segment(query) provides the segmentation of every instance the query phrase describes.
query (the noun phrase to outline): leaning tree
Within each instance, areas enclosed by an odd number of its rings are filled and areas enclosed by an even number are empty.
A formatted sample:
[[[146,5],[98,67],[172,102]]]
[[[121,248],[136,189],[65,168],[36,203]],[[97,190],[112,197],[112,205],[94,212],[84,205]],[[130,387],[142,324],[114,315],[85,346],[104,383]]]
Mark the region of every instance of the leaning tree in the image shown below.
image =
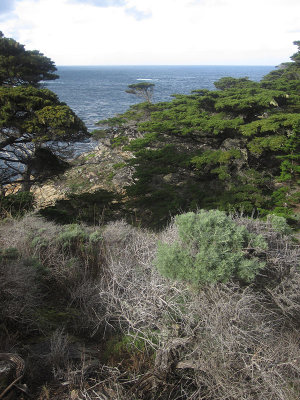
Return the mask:
[[[146,82],[139,82],[141,83],[133,84],[129,85],[127,91],[126,89],[126,93],[133,94],[139,97],[144,99],[146,102],[151,103],[152,98],[153,94],[153,91],[155,84]]]
[[[7,184],[16,183],[20,184],[22,190],[29,190],[34,182],[41,181],[64,170],[67,164],[63,159],[63,155],[61,143],[74,142],[88,135],[85,125],[67,105],[59,100],[56,94],[49,90],[40,88],[42,81],[59,78],[55,73],[56,69],[52,61],[37,51],[28,51],[15,40],[6,38],[0,32],[0,180],[0,185],[3,191]]]
[[[39,86],[41,81],[52,80],[60,77],[56,74],[55,75],[56,68],[53,61],[45,56],[37,50],[29,51],[31,50],[25,50],[25,46],[17,42],[13,39],[4,37],[3,33],[0,30],[0,86],[11,86],[26,85]]]

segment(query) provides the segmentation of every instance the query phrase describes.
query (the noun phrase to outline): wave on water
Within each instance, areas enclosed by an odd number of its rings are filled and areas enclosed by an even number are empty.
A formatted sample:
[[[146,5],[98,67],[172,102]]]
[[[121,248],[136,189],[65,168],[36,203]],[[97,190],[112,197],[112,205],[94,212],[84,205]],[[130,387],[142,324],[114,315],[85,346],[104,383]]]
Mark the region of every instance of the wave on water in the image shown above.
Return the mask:
[[[172,93],[190,94],[192,90],[201,89],[215,90],[214,82],[225,76],[231,76],[236,78],[248,76],[252,80],[259,81],[261,77],[270,72],[275,67],[253,66],[133,66],[117,67],[102,66],[98,67],[59,67],[58,72],[60,79],[45,82],[44,85],[58,95],[60,100],[68,104],[74,111],[86,124],[89,130],[98,129],[97,121],[112,117],[117,114],[125,112],[131,105],[141,102],[139,98],[127,93],[126,90],[131,83],[141,81],[155,83],[153,102],[166,101],[172,101]]]
[[[126,111],[132,105],[140,102],[139,98],[126,92],[128,85],[138,81],[151,82],[155,83],[153,102],[166,101],[172,101],[172,93],[190,94],[192,90],[201,89],[215,90],[214,82],[225,76],[231,76],[236,78],[248,76],[252,80],[259,81],[261,77],[270,72],[275,67],[251,66],[156,66],[111,67],[102,66],[98,67],[59,67],[58,72],[60,79],[45,82],[44,86],[57,94],[60,100],[68,104],[85,123],[89,131],[99,128],[97,121],[109,118]],[[89,150],[89,145],[93,146],[92,141],[74,146],[75,156],[81,152]]]

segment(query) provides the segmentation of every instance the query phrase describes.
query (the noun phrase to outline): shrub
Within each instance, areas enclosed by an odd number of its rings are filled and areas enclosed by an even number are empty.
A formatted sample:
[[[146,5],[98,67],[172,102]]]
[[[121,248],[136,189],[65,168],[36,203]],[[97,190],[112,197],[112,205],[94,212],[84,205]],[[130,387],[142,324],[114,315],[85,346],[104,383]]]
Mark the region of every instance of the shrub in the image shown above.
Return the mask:
[[[97,225],[102,224],[106,221],[114,219],[120,214],[121,200],[122,196],[102,189],[100,189],[93,193],[71,194],[65,199],[58,200],[54,206],[50,206],[40,210],[39,212],[42,216],[59,224],[68,224],[77,223],[81,221],[88,224]]]
[[[101,230],[97,230],[93,232],[89,235],[89,239],[90,243],[98,243],[102,241],[103,239],[103,234]]]
[[[175,217],[175,222],[178,232],[178,239],[171,243],[159,243],[155,264],[162,275],[172,279],[190,282],[196,285],[217,282],[226,282],[233,278],[246,282],[251,282],[260,269],[264,268],[264,263],[254,256],[256,249],[267,249],[267,244],[261,235],[256,236],[250,233],[245,226],[239,226],[232,219],[223,212],[216,210],[207,211],[201,210],[197,213],[190,212]]]
[[[18,258],[19,254],[18,249],[13,247],[12,248],[8,248],[1,250],[0,248],[0,261],[2,262],[6,260],[13,260]]]
[[[27,212],[33,210],[34,206],[34,197],[32,193],[28,192],[19,192],[19,193],[7,195],[8,196],[0,196],[0,217],[5,217],[8,215],[15,217],[23,216]]]
[[[272,214],[269,214],[267,220],[270,224],[271,222],[272,227],[275,231],[280,233],[284,235],[287,234],[287,235],[292,233],[292,229],[291,228],[288,224],[286,218]]]
[[[76,224],[71,224],[63,227],[63,232],[59,234],[58,239],[58,240],[62,245],[63,248],[68,248],[73,245],[77,246],[83,242],[87,239],[87,235],[82,227]]]

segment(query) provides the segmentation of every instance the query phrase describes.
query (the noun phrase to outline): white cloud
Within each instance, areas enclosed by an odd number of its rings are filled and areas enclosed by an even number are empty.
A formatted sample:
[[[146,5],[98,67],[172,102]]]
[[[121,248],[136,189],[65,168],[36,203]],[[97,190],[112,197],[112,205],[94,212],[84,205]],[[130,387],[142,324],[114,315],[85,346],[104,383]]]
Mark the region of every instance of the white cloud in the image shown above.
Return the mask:
[[[143,11],[138,10],[136,7],[129,7],[131,8],[126,8],[125,11],[127,14],[132,16],[137,20],[139,21],[145,19],[149,18],[152,16],[151,12]]]
[[[262,64],[275,65],[288,60],[295,50],[292,42],[300,38],[294,36],[299,27],[297,16],[300,15],[300,0],[119,0],[18,0],[13,15],[5,20],[1,28],[6,36],[14,37],[31,49],[36,48],[54,60],[57,65],[150,64]]]
[[[88,5],[88,4],[93,5],[99,7],[114,7],[123,6],[126,4],[126,0],[69,0],[70,3],[78,3]]]

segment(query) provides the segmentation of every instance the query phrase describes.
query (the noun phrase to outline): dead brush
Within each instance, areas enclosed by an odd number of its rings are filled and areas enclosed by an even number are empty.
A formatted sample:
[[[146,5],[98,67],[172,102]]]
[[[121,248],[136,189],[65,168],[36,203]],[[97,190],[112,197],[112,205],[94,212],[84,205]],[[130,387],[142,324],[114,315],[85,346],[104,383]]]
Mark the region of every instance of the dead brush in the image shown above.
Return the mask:
[[[37,329],[37,322],[35,319],[35,315],[43,300],[43,295],[38,284],[38,272],[35,266],[30,260],[20,260],[18,255],[16,255],[17,259],[5,259],[5,251],[4,255],[0,261],[0,318],[4,328],[6,325],[24,327],[22,328],[32,332]],[[16,331],[11,334],[16,335]]]
[[[137,336],[143,337],[147,346],[151,347],[156,353],[155,365],[148,374],[140,376],[136,387],[142,399],[150,389],[153,398],[161,399],[179,398],[190,399],[198,398],[218,400],[260,399],[277,400],[296,399],[299,394],[298,386],[300,375],[298,364],[300,357],[300,350],[295,334],[298,325],[291,318],[292,313],[296,316],[299,305],[299,271],[294,268],[295,262],[299,257],[299,250],[286,238],[274,231],[268,231],[268,226],[257,221],[253,222],[246,220],[247,227],[251,232],[263,234],[270,246],[264,255],[268,267],[261,273],[275,278],[266,286],[258,282],[244,287],[236,283],[206,285],[198,290],[182,283],[168,281],[160,276],[152,264],[156,251],[157,235],[118,225],[118,229],[123,228],[123,236],[119,233],[120,240],[114,244],[113,235],[109,235],[107,259],[110,276],[105,287],[99,285],[99,295],[106,303],[106,315],[110,315],[108,324],[117,325],[125,332],[131,331]],[[172,224],[161,236],[164,241],[171,243],[179,237]],[[162,385],[168,385],[168,391],[158,394]],[[258,280],[265,277],[258,276]]]
[[[206,284],[198,287],[189,283],[179,282],[162,277],[153,265],[156,254],[158,238],[170,245],[179,238],[176,226],[172,224],[160,234],[134,228],[122,221],[109,224],[102,230],[100,249],[101,254],[100,273],[95,275],[85,274],[85,268],[90,268],[88,252],[83,263],[74,264],[70,277],[66,272],[69,255],[61,255],[58,247],[46,249],[46,260],[57,260],[59,265],[51,270],[54,282],[61,281],[67,295],[67,304],[77,310],[77,325],[71,328],[78,332],[80,324],[89,336],[105,338],[115,333],[131,338],[131,345],[142,340],[144,354],[153,357],[147,366],[130,355],[119,365],[98,367],[97,377],[79,371],[79,367],[58,360],[59,373],[72,382],[69,393],[82,399],[109,399],[206,400],[297,400],[300,396],[300,348],[299,337],[300,279],[298,267],[299,249],[287,235],[281,235],[266,223],[238,217],[235,222],[245,225],[250,232],[263,235],[269,246],[256,257],[262,257],[266,264],[251,285],[232,280],[227,283]],[[19,231],[26,232],[41,223],[33,219],[23,220],[23,228],[10,227],[10,232],[17,232],[16,236],[4,238],[8,248],[12,243],[26,245]],[[65,354],[64,332],[60,331],[56,341],[59,345],[53,347],[53,354]],[[61,228],[50,225],[48,231],[51,238],[59,233]],[[120,370],[123,362],[124,370]]]
[[[47,356],[47,362],[51,367],[53,374],[54,378],[58,379],[64,377],[64,371],[66,371],[70,362],[69,351],[69,339],[63,328],[59,328],[53,332],[50,338],[50,352]]]

